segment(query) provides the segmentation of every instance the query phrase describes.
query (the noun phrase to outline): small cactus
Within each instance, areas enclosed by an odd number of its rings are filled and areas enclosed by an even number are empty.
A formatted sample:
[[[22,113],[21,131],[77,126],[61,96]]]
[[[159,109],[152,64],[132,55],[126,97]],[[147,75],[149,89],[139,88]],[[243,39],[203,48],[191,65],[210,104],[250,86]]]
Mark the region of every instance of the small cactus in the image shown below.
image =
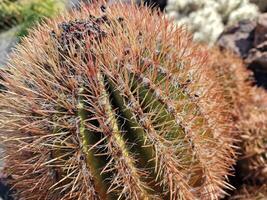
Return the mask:
[[[146,8],[132,5],[113,4],[107,8],[96,3],[79,11],[68,13],[39,27],[23,40],[11,57],[10,64],[2,72],[4,90],[0,96],[0,130],[5,155],[6,173],[12,177],[11,183],[20,199],[132,199],[217,199],[225,194],[224,188],[231,188],[226,178],[235,159],[233,126],[229,116],[230,110],[223,96],[223,90],[216,81],[214,71],[206,68],[205,62],[207,57],[206,50],[191,42],[191,36],[182,28],[177,28],[161,15]]]

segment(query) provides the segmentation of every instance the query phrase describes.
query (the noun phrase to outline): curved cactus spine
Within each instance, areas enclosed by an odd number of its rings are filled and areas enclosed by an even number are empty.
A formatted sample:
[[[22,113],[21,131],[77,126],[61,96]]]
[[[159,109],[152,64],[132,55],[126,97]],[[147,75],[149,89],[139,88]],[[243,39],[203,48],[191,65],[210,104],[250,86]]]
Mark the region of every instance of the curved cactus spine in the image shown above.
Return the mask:
[[[6,89],[0,96],[1,116],[1,135],[4,140],[5,153],[10,158],[6,160],[8,173],[13,176],[12,182],[20,198],[43,199],[170,199],[217,199],[223,195],[225,187],[230,187],[225,179],[234,160],[232,122],[228,120],[230,111],[223,98],[222,89],[217,83],[213,71],[205,68],[206,53],[204,49],[192,43],[189,34],[181,28],[174,28],[173,24],[147,8],[130,5],[113,4],[103,14],[100,5],[96,4],[82,11],[63,16],[40,27],[24,40],[22,45],[18,47],[9,66],[3,72],[3,84]],[[33,188],[28,183],[36,183]]]

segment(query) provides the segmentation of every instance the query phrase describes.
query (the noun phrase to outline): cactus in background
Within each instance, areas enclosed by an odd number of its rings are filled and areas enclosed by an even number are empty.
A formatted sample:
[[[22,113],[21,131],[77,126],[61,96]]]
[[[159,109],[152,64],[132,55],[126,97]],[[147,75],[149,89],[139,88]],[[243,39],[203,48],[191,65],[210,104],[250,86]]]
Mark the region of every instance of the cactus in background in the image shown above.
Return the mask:
[[[252,81],[251,75],[244,65],[241,59],[234,56],[230,53],[224,51],[223,53],[216,49],[210,50],[210,63],[212,68],[216,71],[217,75],[221,80],[218,81],[225,90],[225,99],[228,101],[232,108],[232,112],[239,135],[239,139],[240,155],[238,159],[236,175],[247,181],[257,183],[265,183],[267,180],[267,139],[267,93],[264,89],[255,87],[252,86]]]
[[[247,0],[190,0],[186,1],[182,0],[169,0],[166,9],[167,13],[169,17],[174,19],[178,24],[186,24],[190,31],[194,32],[194,38],[195,40],[212,44],[215,42],[224,29],[224,26],[233,24],[240,20],[256,18],[258,15],[258,10],[257,6],[251,3]]]
[[[32,199],[137,199],[217,199],[225,194],[224,188],[231,188],[226,179],[235,157],[233,144],[234,140],[233,126],[229,116],[230,110],[223,97],[223,90],[218,84],[213,71],[206,68],[205,62],[207,54],[205,49],[193,43],[190,35],[182,28],[177,28],[165,18],[147,8],[130,5],[112,4],[109,8],[95,4],[79,11],[70,13],[39,27],[23,40],[11,57],[10,65],[2,72],[4,90],[0,95],[0,131],[6,158],[6,173],[12,176],[11,182],[19,198]]]
[[[251,93],[253,98],[252,98],[250,103],[247,104],[243,112],[243,119],[240,123],[240,127],[244,134],[241,135],[242,139],[241,147],[242,151],[242,155],[238,163],[240,174],[245,180],[251,180],[256,183],[267,183],[267,94],[265,90],[261,88],[254,88]]]
[[[246,67],[241,59],[232,53],[230,52],[220,50],[216,47],[211,47],[209,53],[210,53],[209,60],[209,68],[215,70],[218,81],[224,90],[224,94],[225,98],[230,106],[231,106],[231,110],[236,122],[242,121],[242,116],[244,112],[244,107],[251,103],[252,99],[252,92],[253,88],[252,85],[253,81],[252,74]],[[239,129],[243,127],[235,127]],[[237,123],[234,124],[238,126]]]
[[[57,0],[59,1],[53,0],[0,0],[0,30],[8,29],[15,26],[19,26],[18,36],[22,36],[27,34],[27,29],[37,23],[46,18],[54,16],[58,12],[63,10],[64,6],[65,0]]]
[[[0,30],[2,29],[6,29],[12,27],[13,25],[18,23],[18,22],[21,18],[20,14],[21,10],[21,5],[16,5],[19,3],[15,2],[16,3],[6,0],[0,0]]]

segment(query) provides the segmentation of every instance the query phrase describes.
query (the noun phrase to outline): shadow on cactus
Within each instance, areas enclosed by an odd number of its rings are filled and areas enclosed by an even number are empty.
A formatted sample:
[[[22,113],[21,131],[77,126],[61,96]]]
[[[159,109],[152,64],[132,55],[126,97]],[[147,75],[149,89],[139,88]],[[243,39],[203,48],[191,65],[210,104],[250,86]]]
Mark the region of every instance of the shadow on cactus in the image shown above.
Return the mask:
[[[99,5],[90,5],[88,9],[67,14],[36,29],[17,48],[11,59],[9,66],[2,73],[4,89],[0,97],[0,112],[1,134],[5,151],[6,173],[12,176],[11,183],[17,192],[17,197],[28,199],[182,199],[217,199],[224,195],[224,188],[229,188],[226,178],[234,161],[232,124],[229,115],[230,111],[223,97],[223,89],[218,85],[213,72],[205,67],[206,53],[205,49],[191,42],[191,36],[182,28],[177,28],[161,15],[146,8],[128,5],[115,4],[107,8]]]

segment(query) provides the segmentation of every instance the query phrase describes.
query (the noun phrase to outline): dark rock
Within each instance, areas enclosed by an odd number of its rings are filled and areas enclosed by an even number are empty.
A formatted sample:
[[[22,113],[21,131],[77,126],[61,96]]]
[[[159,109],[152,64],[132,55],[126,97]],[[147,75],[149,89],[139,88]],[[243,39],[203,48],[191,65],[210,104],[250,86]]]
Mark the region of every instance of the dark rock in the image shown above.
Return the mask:
[[[242,21],[237,24],[226,29],[219,38],[217,43],[221,48],[230,50],[232,51],[241,57],[244,58],[246,57],[249,51],[253,46],[254,38],[254,34],[256,26],[256,21]]]
[[[248,55],[246,59],[245,60],[247,64],[253,66],[257,65],[257,68],[261,68],[262,70],[266,70],[267,73],[267,39],[266,42],[263,43],[259,45],[255,48],[253,48],[250,50]]]
[[[145,3],[144,4],[153,8],[158,8],[162,11],[164,10],[167,4],[167,0],[121,0],[120,2],[131,4],[129,3],[133,2],[137,4],[137,5],[141,5],[141,3]],[[118,2],[117,0],[108,0],[109,5],[110,4]]]
[[[146,5],[153,7],[160,8],[161,11],[163,11],[166,6],[167,2],[167,0],[146,0],[144,1]],[[137,2],[137,3],[141,3],[143,1],[139,0]]]
[[[249,69],[253,71],[257,86],[264,86],[267,90],[267,12],[259,16],[258,20],[248,21],[242,21],[235,25],[236,26],[229,27],[225,30],[219,38],[218,42],[217,42],[220,48],[230,50],[238,55],[243,58]]]
[[[7,184],[6,181],[7,179],[8,178],[2,175],[0,175],[0,199],[3,200],[13,200],[12,196],[11,195],[12,192],[10,188]]]
[[[267,13],[260,15],[259,17],[255,31],[254,45],[255,47],[264,42],[265,41],[267,41]]]
[[[248,55],[245,61],[247,64],[249,69],[250,69],[254,72],[254,76],[256,81],[256,84],[260,86],[264,86],[267,90],[267,39],[266,41],[259,45],[255,48],[253,48],[250,50]]]

